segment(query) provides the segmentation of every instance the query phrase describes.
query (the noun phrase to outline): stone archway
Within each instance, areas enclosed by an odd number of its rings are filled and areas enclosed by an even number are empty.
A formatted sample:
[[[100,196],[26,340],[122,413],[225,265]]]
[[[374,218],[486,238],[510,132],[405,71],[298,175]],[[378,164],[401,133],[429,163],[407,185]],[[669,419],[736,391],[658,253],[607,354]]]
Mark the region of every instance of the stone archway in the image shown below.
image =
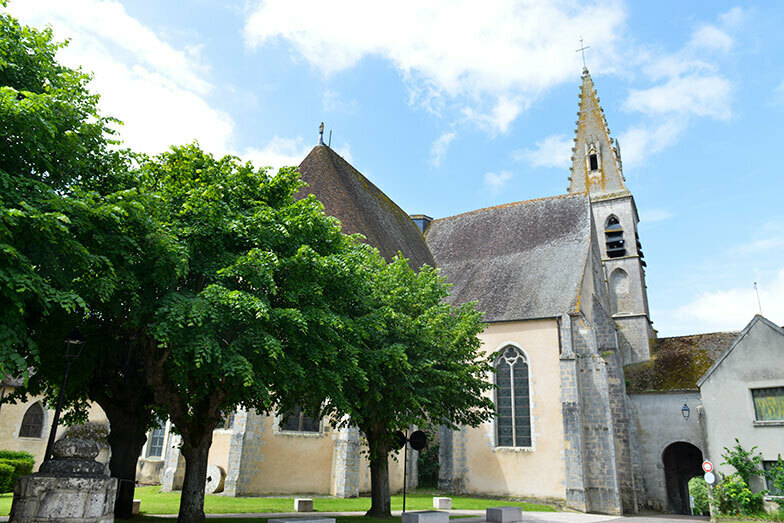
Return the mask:
[[[690,443],[681,441],[673,443],[666,447],[662,455],[662,460],[664,467],[668,506],[669,511],[673,513],[690,514],[688,482],[692,477],[702,475],[702,469],[703,455],[699,448]]]

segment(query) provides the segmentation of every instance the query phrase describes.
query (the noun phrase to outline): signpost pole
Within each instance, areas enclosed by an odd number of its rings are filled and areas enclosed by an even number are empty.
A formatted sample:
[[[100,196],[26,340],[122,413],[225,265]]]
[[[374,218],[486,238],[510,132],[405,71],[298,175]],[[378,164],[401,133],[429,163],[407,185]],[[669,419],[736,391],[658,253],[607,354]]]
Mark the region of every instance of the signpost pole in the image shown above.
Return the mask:
[[[408,443],[404,444],[404,465],[403,498],[403,508],[402,512],[405,513],[406,507],[406,498],[407,476],[407,451]]]

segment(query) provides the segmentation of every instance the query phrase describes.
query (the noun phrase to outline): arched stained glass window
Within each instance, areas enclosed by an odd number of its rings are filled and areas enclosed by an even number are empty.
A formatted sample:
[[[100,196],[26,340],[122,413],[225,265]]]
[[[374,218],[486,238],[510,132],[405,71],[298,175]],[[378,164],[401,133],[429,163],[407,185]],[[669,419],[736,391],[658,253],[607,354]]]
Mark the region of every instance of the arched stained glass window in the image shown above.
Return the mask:
[[[512,346],[506,346],[501,352],[495,363],[496,372],[495,377],[497,387],[496,398],[497,418],[496,422],[497,438],[497,447],[531,447],[531,426],[528,364],[522,351]]]
[[[39,401],[28,408],[23,418],[18,437],[41,438],[42,434],[44,419],[44,411]]]

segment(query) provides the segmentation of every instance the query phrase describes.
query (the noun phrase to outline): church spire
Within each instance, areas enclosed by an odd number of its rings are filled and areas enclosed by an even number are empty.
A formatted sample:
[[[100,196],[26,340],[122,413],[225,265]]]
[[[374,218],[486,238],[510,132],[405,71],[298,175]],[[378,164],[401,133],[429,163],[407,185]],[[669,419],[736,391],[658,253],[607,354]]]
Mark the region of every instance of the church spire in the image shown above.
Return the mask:
[[[616,195],[628,193],[624,183],[619,145],[617,140],[612,139],[588,69],[584,66],[583,70],[577,126],[572,153],[572,162],[569,193],[588,192],[592,197]]]

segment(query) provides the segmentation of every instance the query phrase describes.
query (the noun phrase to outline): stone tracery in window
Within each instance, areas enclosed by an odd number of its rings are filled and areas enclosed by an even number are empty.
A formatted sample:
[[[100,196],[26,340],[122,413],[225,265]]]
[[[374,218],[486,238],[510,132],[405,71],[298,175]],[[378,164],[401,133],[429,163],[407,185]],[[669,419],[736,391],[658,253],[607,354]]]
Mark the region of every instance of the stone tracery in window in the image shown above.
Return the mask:
[[[497,386],[496,397],[497,418],[496,423],[496,440],[499,447],[532,447],[531,436],[530,393],[529,381],[528,364],[522,351],[510,345],[503,348],[495,363],[496,372],[495,381]]]

